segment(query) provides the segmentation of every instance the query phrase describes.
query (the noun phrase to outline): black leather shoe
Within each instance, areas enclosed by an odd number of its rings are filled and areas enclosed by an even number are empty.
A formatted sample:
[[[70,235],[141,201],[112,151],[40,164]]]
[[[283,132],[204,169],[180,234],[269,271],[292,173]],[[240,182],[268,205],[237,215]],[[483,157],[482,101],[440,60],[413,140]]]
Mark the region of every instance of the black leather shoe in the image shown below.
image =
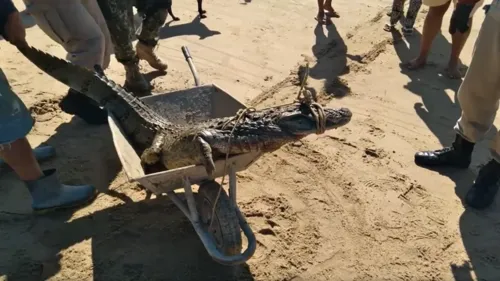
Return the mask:
[[[469,206],[476,209],[482,209],[486,208],[492,204],[498,191],[500,183],[500,163],[494,160],[490,160],[485,166],[481,168],[475,181],[473,185],[466,195],[465,198],[465,203]]]
[[[429,167],[449,167],[466,168],[470,166],[472,152],[475,144],[466,140],[459,135],[457,135],[455,140],[452,146],[443,148],[438,150],[430,151],[423,151],[415,153],[415,163],[420,166]]]
[[[99,107],[95,101],[88,97],[70,88],[67,95],[63,98],[59,104],[61,110],[69,114],[77,116],[85,121],[86,123],[94,125],[100,125],[107,124],[108,121],[107,116],[107,112]]]

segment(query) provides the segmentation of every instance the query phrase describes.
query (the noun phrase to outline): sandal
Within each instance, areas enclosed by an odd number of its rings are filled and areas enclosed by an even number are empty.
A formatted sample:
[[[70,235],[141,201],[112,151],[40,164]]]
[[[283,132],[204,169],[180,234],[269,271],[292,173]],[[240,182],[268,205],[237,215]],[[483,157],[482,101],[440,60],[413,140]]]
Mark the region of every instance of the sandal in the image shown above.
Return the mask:
[[[383,28],[383,30],[389,32],[393,31],[395,26],[390,24],[391,23],[386,23]]]
[[[315,18],[316,21],[320,24],[324,24],[326,23],[324,15],[323,16],[321,19],[319,15],[318,14]]]
[[[402,31],[405,36],[408,36],[413,34],[413,29],[414,31],[413,27],[402,27]]]
[[[334,9],[333,12],[328,11],[324,14],[328,17],[331,18],[340,18],[340,16]]]

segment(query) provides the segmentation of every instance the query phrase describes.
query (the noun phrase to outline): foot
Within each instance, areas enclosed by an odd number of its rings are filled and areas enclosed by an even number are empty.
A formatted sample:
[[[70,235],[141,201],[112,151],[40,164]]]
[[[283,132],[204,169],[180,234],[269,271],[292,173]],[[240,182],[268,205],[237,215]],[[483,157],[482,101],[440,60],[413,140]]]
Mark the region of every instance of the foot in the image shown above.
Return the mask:
[[[426,58],[424,58],[418,57],[414,59],[407,63],[406,64],[406,68],[410,70],[415,70],[424,67],[426,64]]]
[[[126,73],[126,79],[124,87],[128,90],[140,96],[144,95],[150,91],[151,87],[148,82],[140,72],[139,67],[137,63],[131,63],[129,64],[124,64],[125,69]]]
[[[201,10],[200,12],[199,10],[199,14],[200,18],[205,18],[208,17],[204,14],[206,14],[206,11],[205,10]]]
[[[325,14],[323,12],[319,12],[315,18],[316,21],[320,24],[324,24],[326,23],[325,18]]]
[[[332,8],[334,7],[329,7],[331,8],[324,9],[327,11],[325,15],[328,17],[333,18],[338,18],[341,16]]]
[[[461,136],[457,135],[455,141],[452,146],[432,151],[426,151],[416,152],[414,161],[417,165],[425,167],[448,167],[465,168],[469,167],[471,160],[471,156],[474,146],[474,144],[462,138]]]
[[[65,97],[61,101],[59,104],[61,110],[69,114],[77,116],[82,119],[89,124],[98,125],[107,124],[108,120],[107,111],[99,107],[95,101],[88,97],[72,89],[70,89]]]
[[[57,177],[55,169],[52,169],[44,171],[44,176],[38,180],[32,181],[27,181],[26,184],[31,195],[32,199],[32,208],[37,213],[43,213],[60,209],[79,207],[93,200],[97,193],[96,189],[90,185],[85,185],[73,186],[61,184]]]
[[[445,67],[445,73],[448,78],[453,79],[461,79],[462,77],[462,75],[460,71],[459,70],[458,64],[456,64],[450,63],[446,69]]]
[[[386,23],[383,28],[384,31],[390,32],[394,30],[394,25],[389,24],[391,23]]]
[[[175,17],[173,17],[173,21],[179,21],[180,19],[181,18]]]
[[[473,185],[466,195],[465,200],[466,204],[473,208],[478,209],[484,209],[492,204],[498,191],[500,183],[500,163],[494,160],[490,160],[484,167],[480,169],[479,173]]]
[[[165,63],[162,59],[158,57],[154,50],[154,46],[149,46],[139,41],[136,45],[136,50],[138,58],[142,60],[146,60],[150,66],[158,70],[162,71],[166,71],[168,67],[167,63]]]
[[[407,27],[403,26],[402,29],[403,35],[405,36],[409,36],[413,34],[413,32],[414,28],[412,27]]]

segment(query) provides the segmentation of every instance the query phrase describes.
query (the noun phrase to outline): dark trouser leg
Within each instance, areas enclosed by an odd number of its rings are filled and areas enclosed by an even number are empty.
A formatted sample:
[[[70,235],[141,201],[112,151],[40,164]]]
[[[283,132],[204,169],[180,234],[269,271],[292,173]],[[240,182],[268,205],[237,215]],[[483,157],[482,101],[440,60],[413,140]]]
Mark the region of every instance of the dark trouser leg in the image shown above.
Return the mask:
[[[403,14],[404,4],[405,0],[394,0],[392,6],[390,18],[390,25],[393,26],[397,23]]]
[[[126,76],[125,87],[134,92],[150,91],[150,85],[141,74],[138,65],[139,59],[134,51],[132,43],[134,31],[132,0],[99,0],[99,5],[106,20],[114,47],[115,56],[118,62],[122,63],[124,65],[126,72]]]
[[[422,4],[422,0],[410,0],[409,6],[404,23],[404,28],[403,30],[408,33],[413,31],[413,29],[418,13],[420,10]]]
[[[207,11],[203,10],[202,4],[203,0],[197,0],[198,11],[200,16],[203,16],[206,12]]]

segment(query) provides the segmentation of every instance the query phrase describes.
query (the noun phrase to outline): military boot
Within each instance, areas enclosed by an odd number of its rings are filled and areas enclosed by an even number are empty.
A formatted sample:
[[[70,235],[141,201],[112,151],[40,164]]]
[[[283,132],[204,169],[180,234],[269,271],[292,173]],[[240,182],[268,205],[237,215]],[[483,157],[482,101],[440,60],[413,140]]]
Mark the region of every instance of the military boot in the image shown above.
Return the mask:
[[[124,86],[126,88],[130,91],[136,94],[140,93],[141,97],[145,93],[149,92],[151,90],[151,86],[141,73],[139,67],[138,62],[131,62],[129,63],[124,63],[126,74],[126,80]]]
[[[468,141],[464,139],[464,138],[457,134],[454,142],[452,146],[432,151],[423,151],[415,153],[415,163],[420,166],[429,167],[448,167],[465,168],[469,167],[474,146],[474,143]]]
[[[494,160],[490,160],[485,166],[481,168],[475,181],[471,188],[465,196],[465,200],[466,204],[473,208],[478,209],[484,209],[492,204],[498,191],[500,183],[500,163]]]
[[[90,202],[94,199],[97,193],[95,188],[90,185],[85,185],[73,186],[61,184],[57,176],[55,168],[43,171],[44,175],[40,179],[32,181],[25,181],[32,198],[32,208],[37,213],[43,213],[59,209],[78,207]]]
[[[138,41],[136,45],[136,52],[139,59],[144,60],[148,62],[150,66],[160,71],[166,71],[168,67],[167,63],[165,62],[160,58],[159,58],[155,52],[155,45],[151,44],[146,44],[142,42]]]

